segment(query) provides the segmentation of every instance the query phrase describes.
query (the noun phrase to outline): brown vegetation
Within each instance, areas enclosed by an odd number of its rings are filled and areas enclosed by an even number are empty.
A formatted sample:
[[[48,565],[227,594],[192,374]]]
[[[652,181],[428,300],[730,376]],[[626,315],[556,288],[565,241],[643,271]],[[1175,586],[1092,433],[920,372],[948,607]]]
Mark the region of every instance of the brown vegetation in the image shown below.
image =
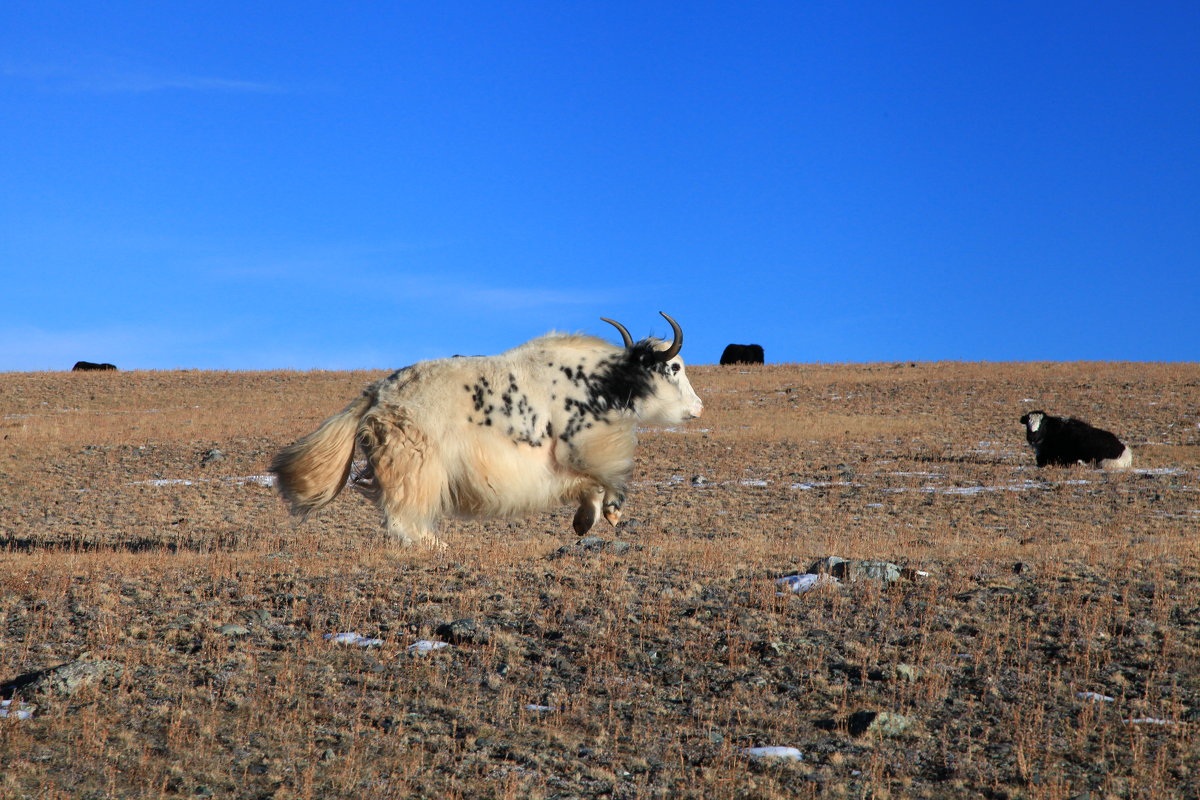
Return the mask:
[[[707,413],[679,430],[644,432],[623,527],[592,532],[632,546],[556,551],[572,542],[569,508],[525,519],[448,524],[445,554],[392,552],[368,503],[348,493],[298,528],[262,478],[271,455],[338,410],[376,373],[14,373],[0,375],[0,684],[68,662],[94,662],[104,667],[70,691],[26,680],[3,694],[34,706],[31,719],[0,718],[0,797],[811,797],[1200,797],[1200,557],[1200,366],[1193,364],[933,364],[689,367]],[[1018,417],[1032,408],[1081,417],[1116,433],[1135,450],[1135,470],[1035,469]],[[826,555],[886,560],[930,574],[884,587],[870,580],[780,596],[775,581]],[[801,762],[752,761],[743,747],[795,746]],[[323,635],[348,630],[384,640],[371,649],[330,643]],[[452,646],[423,656],[407,650],[418,639],[453,639]],[[865,725],[879,711],[909,726]]]

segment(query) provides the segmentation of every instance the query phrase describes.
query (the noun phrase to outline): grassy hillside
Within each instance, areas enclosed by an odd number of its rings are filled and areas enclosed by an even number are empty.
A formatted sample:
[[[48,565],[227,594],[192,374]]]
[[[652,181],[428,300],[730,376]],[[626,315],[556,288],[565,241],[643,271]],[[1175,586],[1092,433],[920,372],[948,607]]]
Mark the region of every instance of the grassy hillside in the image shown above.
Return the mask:
[[[350,492],[298,527],[264,480],[268,459],[385,373],[0,373],[0,678],[13,702],[0,725],[0,797],[812,797],[1200,797],[1197,728],[1200,718],[1200,364],[1036,363],[1032,364],[903,364],[688,368],[707,412],[679,430],[644,430],[623,526],[593,529],[609,545],[573,546],[570,508],[522,519],[445,524],[448,551],[431,556],[391,550],[372,507]],[[1081,417],[1116,433],[1135,450],[1135,470],[1036,469],[1018,417],[1032,408]],[[887,586],[871,578],[782,595],[775,581],[827,556],[892,562],[909,570]],[[795,746],[803,761],[758,761],[742,751],[753,746]],[[383,642],[368,648],[330,642],[325,634],[354,631]],[[427,655],[408,650],[419,639],[453,642]]]

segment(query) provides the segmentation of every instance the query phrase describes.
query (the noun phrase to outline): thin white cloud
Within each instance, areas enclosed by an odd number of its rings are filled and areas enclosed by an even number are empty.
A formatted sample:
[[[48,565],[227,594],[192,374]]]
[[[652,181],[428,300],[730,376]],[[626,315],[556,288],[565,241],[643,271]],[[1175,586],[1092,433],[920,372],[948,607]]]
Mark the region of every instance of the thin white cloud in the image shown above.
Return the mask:
[[[412,259],[412,254],[437,250],[440,245],[385,242],[372,245],[359,244],[309,247],[302,250],[264,251],[249,256],[244,254],[205,257],[188,266],[215,279],[230,282],[273,280],[292,287],[298,293],[319,291],[322,295],[387,297],[396,302],[417,300],[427,304],[478,311],[527,311],[535,309],[576,306],[617,301],[619,293],[590,286],[543,287],[523,285],[497,285],[470,275],[403,271],[378,265]]]
[[[520,288],[477,287],[464,289],[456,296],[469,302],[491,308],[522,309],[571,305],[594,304],[598,299],[602,299],[595,290],[563,290]]]
[[[612,290],[599,290],[594,287],[565,287],[555,288],[515,285],[497,285],[469,276],[457,276],[421,274],[383,275],[377,273],[370,275],[360,275],[355,286],[372,286],[372,294],[410,300],[419,300],[465,310],[506,312],[583,305],[611,301],[617,296]]]
[[[41,88],[62,91],[102,93],[146,93],[164,91],[186,91],[216,93],[242,93],[275,94],[287,91],[283,86],[270,82],[229,78],[131,70],[97,69],[93,70],[62,67],[20,66],[8,64],[0,68],[0,74],[7,79],[32,83]]]
[[[150,364],[164,364],[168,367],[191,366],[185,359],[174,354],[188,354],[198,346],[208,346],[225,335],[222,329],[198,331],[168,329],[162,325],[106,325],[70,330],[55,330],[29,325],[0,328],[0,371],[69,370],[77,360],[114,363],[120,368],[142,368]]]
[[[79,88],[99,92],[124,93],[143,93],[170,90],[272,94],[282,93],[285,89],[275,84],[266,82],[208,77],[186,76],[125,75],[97,77],[88,82],[81,83]]]

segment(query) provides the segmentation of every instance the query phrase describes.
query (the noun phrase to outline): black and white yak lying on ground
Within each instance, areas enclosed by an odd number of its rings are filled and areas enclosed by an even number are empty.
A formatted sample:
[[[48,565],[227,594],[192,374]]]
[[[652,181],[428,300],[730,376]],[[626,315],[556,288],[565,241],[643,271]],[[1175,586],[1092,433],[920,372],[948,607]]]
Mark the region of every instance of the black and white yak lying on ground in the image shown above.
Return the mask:
[[[349,482],[380,507],[388,534],[401,546],[442,546],[435,534],[436,521],[445,516],[476,518],[516,515],[567,503],[579,505],[572,527],[582,535],[601,514],[614,526],[619,521],[636,445],[636,425],[674,425],[702,414],[702,403],[690,384],[678,354],[684,341],[679,324],[663,313],[674,331],[672,343],[649,337],[635,343],[623,325],[607,319],[623,335],[624,347],[585,335],[547,334],[497,356],[458,357],[419,362],[367,387],[360,396],[310,434],[278,453],[270,467],[282,496],[295,514],[306,515],[332,501],[348,481],[357,444],[367,463]]]
[[[1132,463],[1132,450],[1125,445],[1112,433],[1096,428],[1081,420],[1048,415],[1038,409],[1025,414],[1020,420],[1026,427],[1026,439],[1035,452],[1037,466],[1057,465],[1066,466],[1083,463],[1107,469],[1128,468]]]

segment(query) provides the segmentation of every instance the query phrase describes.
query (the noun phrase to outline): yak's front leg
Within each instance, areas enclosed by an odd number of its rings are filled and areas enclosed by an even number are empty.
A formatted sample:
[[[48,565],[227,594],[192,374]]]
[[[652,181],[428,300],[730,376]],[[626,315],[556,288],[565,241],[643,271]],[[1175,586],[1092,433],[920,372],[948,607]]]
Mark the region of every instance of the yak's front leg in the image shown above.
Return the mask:
[[[625,499],[624,491],[611,488],[605,491],[603,501],[603,514],[606,520],[614,527],[619,523],[621,519],[623,506]]]
[[[402,549],[427,549],[441,552],[447,548],[447,544],[436,535],[431,526],[420,520],[404,520],[385,511],[384,529],[392,543]]]

